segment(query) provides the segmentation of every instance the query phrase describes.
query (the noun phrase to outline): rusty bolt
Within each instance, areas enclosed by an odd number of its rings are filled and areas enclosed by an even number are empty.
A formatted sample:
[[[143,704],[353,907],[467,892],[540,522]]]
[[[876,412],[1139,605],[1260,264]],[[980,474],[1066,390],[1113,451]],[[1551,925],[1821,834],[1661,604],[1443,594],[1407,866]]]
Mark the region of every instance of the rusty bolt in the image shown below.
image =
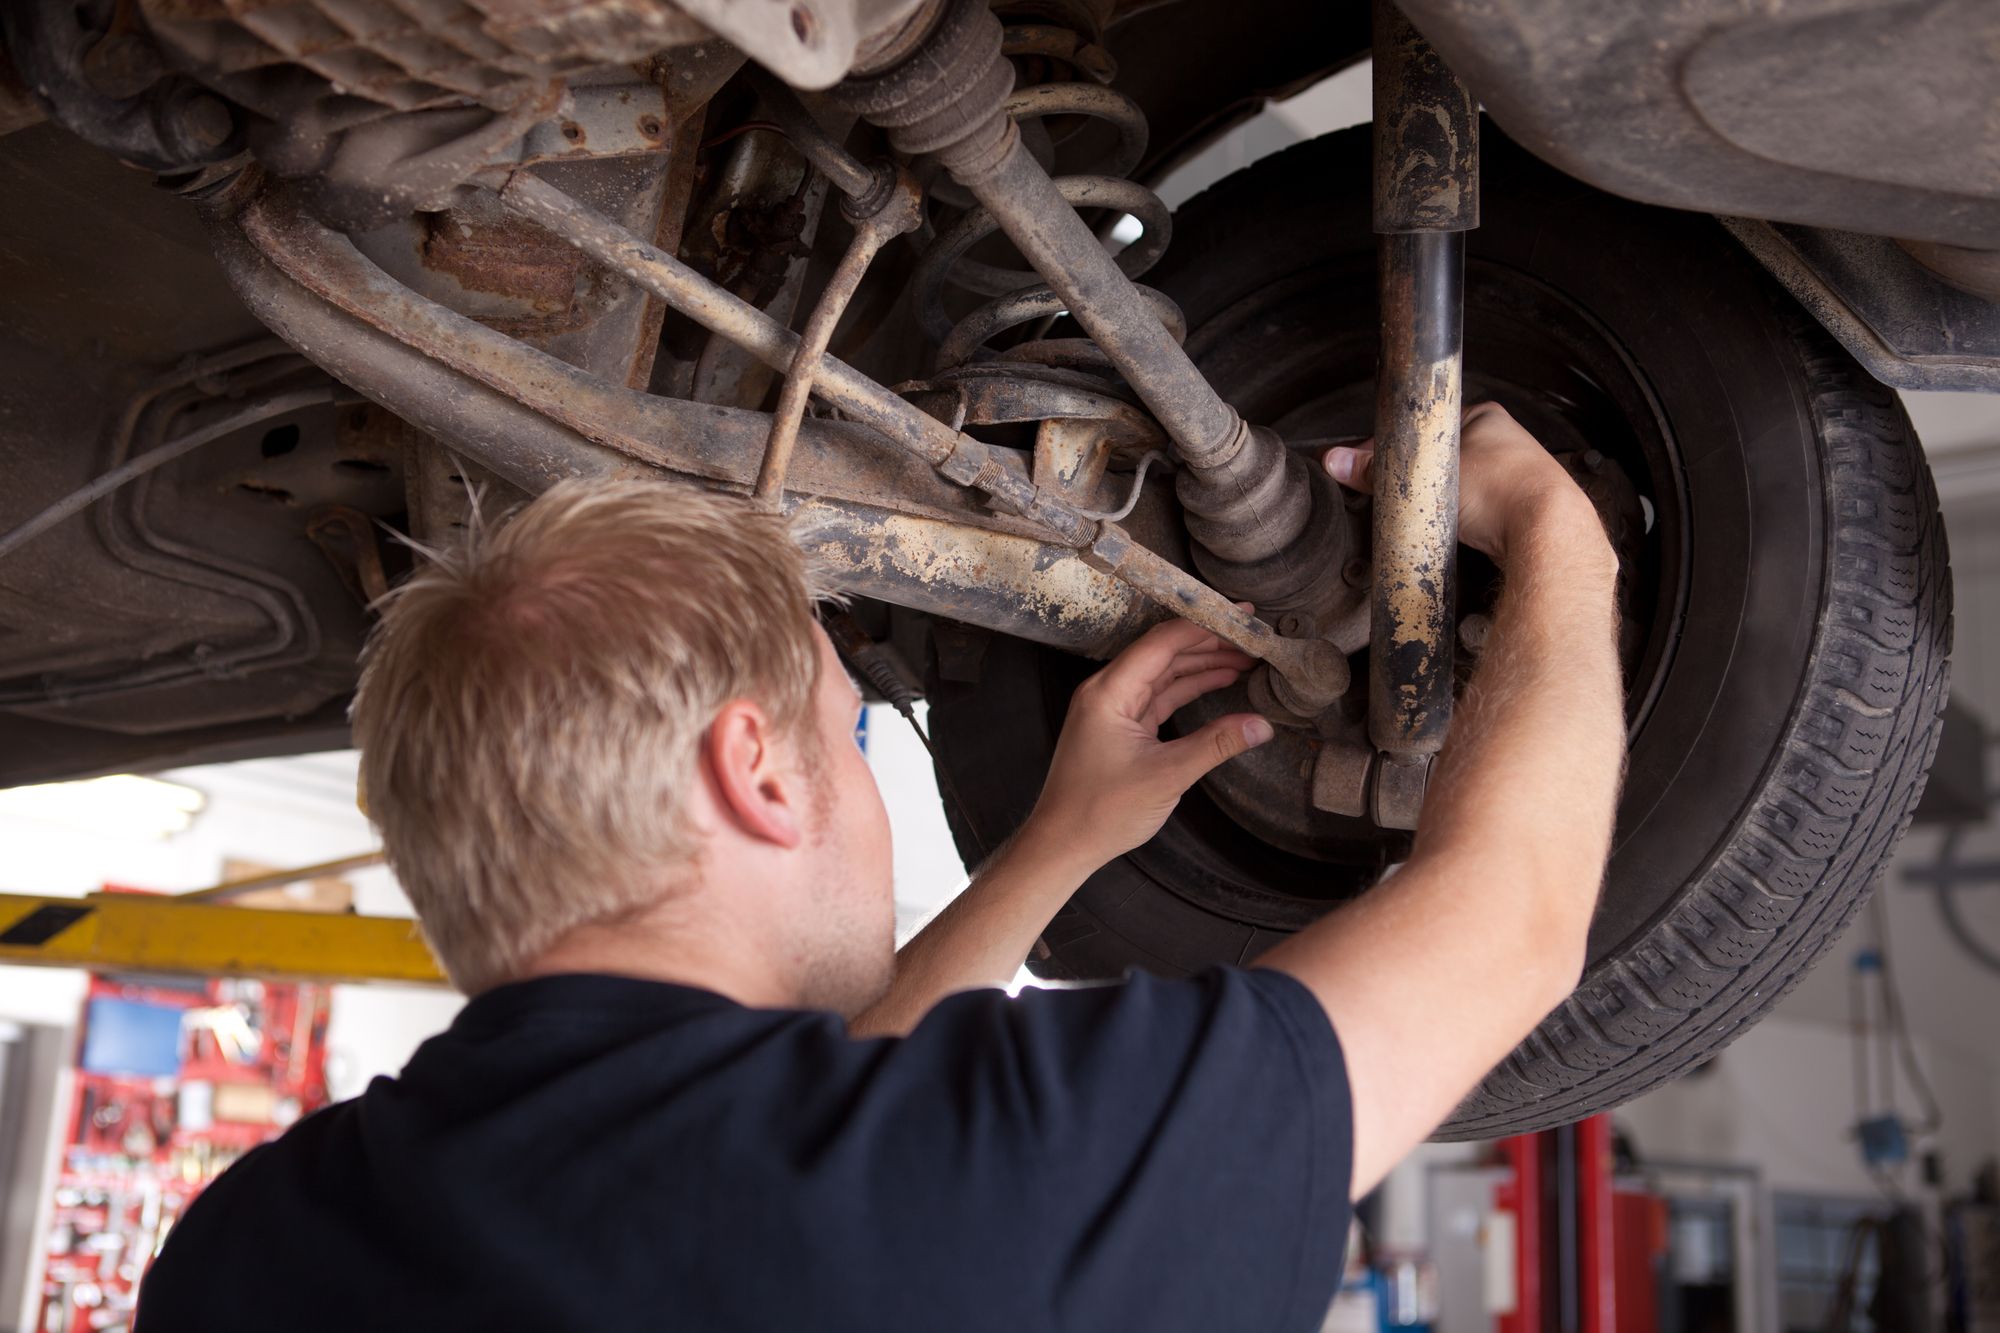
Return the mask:
[[[1600,451],[1591,448],[1582,456],[1582,465],[1592,473],[1600,472],[1606,460]]]
[[[1277,623],[1279,633],[1287,637],[1306,637],[1310,630],[1310,623],[1306,616],[1297,612],[1289,612],[1281,616]]]
[[[1369,573],[1368,564],[1360,558],[1348,560],[1342,571],[1343,580],[1350,586],[1359,587],[1368,581]]]
[[[657,138],[661,136],[663,128],[662,123],[658,117],[653,115],[647,115],[642,117],[638,123],[638,128],[643,135],[649,138]]]
[[[561,135],[567,140],[574,143],[581,143],[584,138],[584,131],[582,126],[574,121],[565,121],[561,127]]]
[[[234,130],[234,119],[227,105],[215,96],[203,94],[189,99],[181,109],[179,115],[180,137],[189,145],[200,150],[212,150],[226,142]]]
[[[1460,644],[1468,654],[1475,656],[1482,652],[1492,628],[1492,618],[1482,613],[1470,613],[1460,621],[1458,633]]]
[[[84,55],[81,65],[82,73],[93,90],[106,97],[122,100],[137,96],[161,77],[165,71],[152,44],[131,33],[111,33],[98,42]]]

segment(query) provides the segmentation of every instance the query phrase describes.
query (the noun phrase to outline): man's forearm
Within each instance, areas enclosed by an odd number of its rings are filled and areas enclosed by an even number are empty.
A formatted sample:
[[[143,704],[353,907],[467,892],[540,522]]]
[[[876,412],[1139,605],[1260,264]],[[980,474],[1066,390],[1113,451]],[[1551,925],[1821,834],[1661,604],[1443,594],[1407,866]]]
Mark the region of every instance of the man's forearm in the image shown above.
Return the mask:
[[[956,991],[1007,984],[1017,973],[1052,915],[1099,865],[1069,849],[1058,830],[1032,819],[980,868],[970,885],[898,952],[895,979],[883,999],[850,1022],[850,1032],[857,1036],[900,1035],[909,1031],[935,1003]]]
[[[1616,650],[1615,557],[1587,512],[1526,524],[1509,555],[1496,625],[1454,720],[1450,743],[1436,764],[1412,858],[1469,858],[1491,870],[1518,869],[1535,887],[1580,949],[1608,848],[1624,755],[1623,692]],[[1564,498],[1571,512],[1586,504],[1580,496]]]

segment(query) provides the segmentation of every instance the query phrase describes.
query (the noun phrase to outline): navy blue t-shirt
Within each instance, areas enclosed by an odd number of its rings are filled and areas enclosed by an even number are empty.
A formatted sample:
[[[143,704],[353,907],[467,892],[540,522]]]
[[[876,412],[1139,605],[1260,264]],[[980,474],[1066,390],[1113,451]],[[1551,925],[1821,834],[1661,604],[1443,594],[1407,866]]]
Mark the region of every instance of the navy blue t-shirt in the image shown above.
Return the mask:
[[[830,1014],[750,1009],[705,991],[623,977],[568,975],[509,985],[477,997],[393,1079],[377,1078],[362,1096],[317,1113],[234,1165],[202,1194],[170,1236],[143,1287],[136,1333],[404,1330],[835,1330],[1026,1333],[1036,1330],[1317,1330],[1338,1280],[1349,1217],[1351,1111],[1342,1055],[1322,1008],[1299,982],[1277,972],[1222,969],[1179,982],[1150,979],[1070,991],[971,992],[945,1000],[906,1038],[854,1040]]]

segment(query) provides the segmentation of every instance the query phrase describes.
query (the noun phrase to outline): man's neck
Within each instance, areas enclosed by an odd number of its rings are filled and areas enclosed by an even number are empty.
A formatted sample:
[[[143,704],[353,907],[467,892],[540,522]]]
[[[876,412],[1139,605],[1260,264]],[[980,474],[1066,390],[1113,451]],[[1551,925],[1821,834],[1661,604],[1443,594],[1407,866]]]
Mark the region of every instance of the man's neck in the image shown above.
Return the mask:
[[[738,938],[738,931],[703,919],[704,914],[688,910],[694,894],[678,894],[636,916],[609,923],[584,925],[569,932],[522,969],[516,979],[575,973],[614,975],[683,985],[710,991],[751,1008],[796,1008],[798,998],[770,965],[770,960]]]

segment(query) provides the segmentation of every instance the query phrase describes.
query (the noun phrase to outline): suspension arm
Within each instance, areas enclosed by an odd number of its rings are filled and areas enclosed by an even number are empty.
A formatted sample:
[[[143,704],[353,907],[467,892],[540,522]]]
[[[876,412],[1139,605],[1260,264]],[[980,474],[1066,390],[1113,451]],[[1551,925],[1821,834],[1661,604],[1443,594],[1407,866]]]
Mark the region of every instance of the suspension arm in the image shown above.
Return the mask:
[[[341,381],[531,495],[567,478],[679,477],[701,484],[748,490],[770,421],[767,414],[656,396],[606,381],[401,288],[338,236],[259,204],[243,213],[209,211],[214,250],[233,288],[260,320]],[[823,420],[804,423],[792,469],[791,521],[800,544],[835,587],[1095,657],[1108,657],[1158,618],[1157,609],[1130,586],[1072,559],[1018,517],[974,509],[968,493],[859,424]]]

